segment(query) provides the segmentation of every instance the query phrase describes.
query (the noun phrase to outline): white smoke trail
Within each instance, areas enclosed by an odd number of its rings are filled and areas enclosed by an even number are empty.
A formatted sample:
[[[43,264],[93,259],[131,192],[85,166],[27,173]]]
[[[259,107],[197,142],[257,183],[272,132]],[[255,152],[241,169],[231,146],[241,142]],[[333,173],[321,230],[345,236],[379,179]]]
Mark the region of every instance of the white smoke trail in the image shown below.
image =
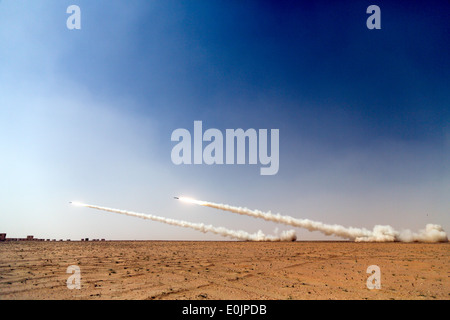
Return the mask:
[[[250,241],[296,241],[296,235],[294,230],[286,231],[279,236],[266,235],[260,230],[256,233],[251,234],[242,230],[232,230],[222,227],[215,227],[211,225],[206,225],[202,223],[193,223],[185,221],[166,218],[158,216],[117,209],[110,208],[87,204],[76,202],[72,202],[73,205],[80,206],[110,212],[156,221],[168,224],[197,230],[205,233],[209,232],[234,239]]]
[[[359,242],[367,241],[368,242],[385,242],[394,241],[411,242],[415,241],[424,242],[444,242],[448,241],[447,235],[443,230],[441,226],[432,224],[427,224],[425,230],[422,230],[418,233],[414,233],[408,230],[400,232],[396,231],[390,226],[384,226],[376,225],[372,231],[364,228],[345,227],[337,224],[331,225],[307,219],[299,219],[288,216],[266,212],[240,207],[231,206],[229,205],[197,200],[180,196],[181,201],[231,212],[263,219],[269,221],[277,222],[296,227],[304,228],[310,231],[318,231],[326,235],[334,235],[342,238]]]

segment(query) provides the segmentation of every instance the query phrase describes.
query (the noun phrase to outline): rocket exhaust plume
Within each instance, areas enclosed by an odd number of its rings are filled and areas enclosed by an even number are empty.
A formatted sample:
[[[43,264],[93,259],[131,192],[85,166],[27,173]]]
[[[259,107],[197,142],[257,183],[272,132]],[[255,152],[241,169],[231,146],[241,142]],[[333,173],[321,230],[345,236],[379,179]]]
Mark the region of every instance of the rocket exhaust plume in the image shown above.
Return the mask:
[[[79,206],[115,213],[151,220],[168,224],[192,229],[206,233],[208,232],[239,240],[254,241],[296,241],[296,235],[294,230],[286,231],[282,233],[278,236],[266,235],[260,230],[256,233],[251,234],[242,230],[232,230],[222,227],[215,227],[211,225],[206,225],[202,223],[195,223],[152,215],[123,210],[104,207],[76,202],[71,202],[72,205]]]
[[[284,215],[277,214],[244,208],[204,201],[179,196],[179,200],[185,202],[244,215],[284,224],[296,227],[304,228],[310,231],[318,231],[326,235],[334,235],[342,238],[359,242],[367,241],[368,242],[388,242],[393,241],[412,242],[416,241],[421,242],[448,242],[448,237],[440,225],[431,224],[427,224],[425,229],[415,233],[408,230],[399,232],[390,226],[377,225],[371,230],[363,228],[346,227],[335,224],[332,225],[306,219],[299,219]]]

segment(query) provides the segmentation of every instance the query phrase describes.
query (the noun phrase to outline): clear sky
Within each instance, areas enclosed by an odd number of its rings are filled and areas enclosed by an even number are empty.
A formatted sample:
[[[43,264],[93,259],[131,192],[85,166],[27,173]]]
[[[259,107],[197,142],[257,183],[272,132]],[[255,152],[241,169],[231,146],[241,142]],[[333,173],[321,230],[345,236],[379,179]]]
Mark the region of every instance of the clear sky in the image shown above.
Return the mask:
[[[450,113],[450,41],[449,6],[447,1],[173,1],[1,0],[0,5],[0,232],[6,232],[8,237],[72,238],[207,240],[222,240],[218,236],[130,217],[69,206],[71,200],[254,232],[260,229],[269,234],[291,227],[176,202],[172,196],[183,195],[205,200],[282,213],[290,216],[371,229],[376,223],[417,231],[429,223],[441,224],[449,234],[450,228]],[[171,160],[171,132],[180,127],[193,132],[194,120],[202,120],[204,129],[280,129],[280,167],[276,176],[260,176],[260,165],[174,165]],[[81,7],[81,30],[68,30],[66,8],[73,3]],[[375,3],[381,8],[381,30],[368,30],[366,7]],[[319,233],[296,229],[299,240],[334,239]]]

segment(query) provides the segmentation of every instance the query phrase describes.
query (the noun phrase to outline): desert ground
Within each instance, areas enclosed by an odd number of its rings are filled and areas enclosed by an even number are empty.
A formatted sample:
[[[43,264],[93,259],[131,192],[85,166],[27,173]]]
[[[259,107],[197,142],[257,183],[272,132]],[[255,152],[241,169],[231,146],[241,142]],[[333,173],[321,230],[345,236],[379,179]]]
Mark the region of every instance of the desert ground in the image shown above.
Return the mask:
[[[388,299],[450,300],[450,243],[425,244],[419,243],[293,242],[286,243],[256,242],[202,241],[118,241],[92,242],[44,242],[24,241],[0,243],[0,299],[192,299],[196,300],[203,299],[273,299],[277,300],[304,299]],[[368,276],[367,269],[371,264],[380,267],[381,289],[368,289],[366,283]],[[80,267],[81,289],[68,289],[67,280],[73,274],[65,272],[71,264]]]

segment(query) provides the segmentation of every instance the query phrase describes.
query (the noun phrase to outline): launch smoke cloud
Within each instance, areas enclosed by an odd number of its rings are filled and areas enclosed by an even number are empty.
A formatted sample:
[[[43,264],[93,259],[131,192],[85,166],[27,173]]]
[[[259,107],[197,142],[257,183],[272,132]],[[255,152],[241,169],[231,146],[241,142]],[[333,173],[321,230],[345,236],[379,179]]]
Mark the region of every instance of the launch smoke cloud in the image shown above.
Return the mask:
[[[263,219],[296,227],[304,228],[310,231],[318,231],[326,235],[333,235],[341,238],[358,242],[390,242],[394,241],[409,242],[444,242],[448,241],[447,235],[440,225],[432,224],[427,224],[424,230],[415,233],[409,230],[399,231],[388,225],[375,225],[372,231],[364,228],[346,227],[335,224],[331,225],[320,222],[307,219],[300,219],[289,216],[260,211],[261,210],[251,210],[247,208],[231,206],[229,205],[197,200],[184,197],[178,198],[182,201],[208,207]]]
[[[121,214],[155,221],[172,225],[193,229],[207,234],[207,232],[217,234],[222,236],[239,240],[254,241],[295,241],[296,239],[295,231],[293,230],[283,232],[278,236],[266,235],[260,230],[256,233],[251,234],[242,230],[232,230],[222,227],[217,227],[200,223],[195,223],[152,215],[117,209],[110,208],[87,204],[76,202],[72,202],[73,205],[85,207],[99,210],[109,212]]]

